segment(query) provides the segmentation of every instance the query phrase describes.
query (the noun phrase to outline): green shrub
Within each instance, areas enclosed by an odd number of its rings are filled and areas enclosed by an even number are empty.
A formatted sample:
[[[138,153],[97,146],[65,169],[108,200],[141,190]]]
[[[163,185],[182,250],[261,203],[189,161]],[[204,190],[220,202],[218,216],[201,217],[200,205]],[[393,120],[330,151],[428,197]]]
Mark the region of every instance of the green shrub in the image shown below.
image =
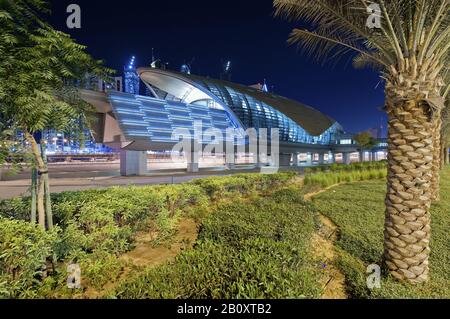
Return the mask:
[[[33,288],[39,285],[42,278],[43,268],[46,264],[47,259],[51,257],[53,253],[53,246],[56,240],[57,235],[56,230],[53,232],[47,232],[42,228],[27,222],[0,218],[0,298],[31,298],[35,297],[35,292]]]
[[[0,279],[0,295],[12,295],[15,290],[11,286],[17,285],[25,292],[19,296],[43,296],[47,298],[72,296],[72,292],[66,289],[66,265],[72,263],[77,263],[82,267],[84,284],[98,288],[116,278],[122,266],[118,260],[120,255],[132,249],[135,235],[139,231],[151,231],[158,234],[157,244],[170,239],[174,233],[177,222],[183,214],[200,220],[209,215],[211,200],[241,196],[248,196],[258,192],[274,191],[297,175],[290,173],[271,175],[245,174],[228,177],[216,177],[179,185],[173,185],[138,187],[118,187],[102,190],[90,190],[78,192],[69,192],[52,195],[52,204],[58,237],[51,232],[51,255],[55,255],[59,264],[54,274],[42,281],[37,271],[26,266],[17,280],[12,274],[2,272]],[[34,248],[32,241],[28,242],[28,238],[25,233],[31,225],[23,221],[29,220],[29,198],[0,201],[0,215],[22,220],[21,224],[26,226],[24,232],[19,232],[18,221],[13,222],[4,219],[6,224],[16,225],[13,232],[17,235],[17,242],[29,243],[30,249]],[[45,260],[50,252],[38,241],[37,247]],[[29,234],[41,233],[46,236],[45,232],[37,230]],[[28,256],[23,256],[21,262],[28,262]],[[31,256],[31,262],[38,257]],[[31,278],[30,271],[34,274]]]
[[[239,195],[247,196],[255,192],[262,192],[272,190],[282,186],[297,176],[297,173],[288,172],[290,173],[268,174],[243,174],[220,178],[214,177],[205,178],[192,181],[190,184],[197,185],[201,187],[211,199],[215,199]]]
[[[100,251],[91,255],[80,256],[77,262],[82,271],[82,285],[99,289],[109,283],[115,282],[119,276],[123,266],[120,260],[114,255],[104,251]]]
[[[29,199],[16,198],[11,200],[6,200],[0,201],[0,217],[7,218],[12,218],[10,219],[29,221],[30,219],[31,212],[30,208],[31,204]]]

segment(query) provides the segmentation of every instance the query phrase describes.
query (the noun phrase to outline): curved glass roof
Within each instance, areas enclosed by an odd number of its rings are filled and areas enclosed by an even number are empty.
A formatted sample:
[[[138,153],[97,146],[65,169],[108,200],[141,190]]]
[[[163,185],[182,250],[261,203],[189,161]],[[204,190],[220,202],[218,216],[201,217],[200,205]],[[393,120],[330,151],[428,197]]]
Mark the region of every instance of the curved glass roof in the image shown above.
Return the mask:
[[[195,103],[203,100],[212,99],[227,110],[231,110],[239,120],[244,128],[268,128],[279,128],[281,140],[287,142],[313,144],[331,144],[343,130],[339,123],[314,109],[289,99],[230,82],[181,73],[156,69],[138,69],[142,80],[178,98],[185,103]]]

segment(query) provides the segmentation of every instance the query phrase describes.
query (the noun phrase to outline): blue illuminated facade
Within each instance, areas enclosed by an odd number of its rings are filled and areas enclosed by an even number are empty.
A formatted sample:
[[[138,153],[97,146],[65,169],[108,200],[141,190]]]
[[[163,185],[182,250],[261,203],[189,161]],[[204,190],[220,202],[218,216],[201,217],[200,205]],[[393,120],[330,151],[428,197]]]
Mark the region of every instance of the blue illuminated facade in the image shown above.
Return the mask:
[[[318,148],[327,148],[337,143],[344,131],[339,123],[312,108],[271,93],[221,80],[217,80],[179,72],[150,68],[146,69],[138,69],[139,78],[143,81],[154,96],[142,96],[135,93],[125,73],[125,93],[114,91],[107,92],[112,111],[125,140],[128,144],[127,149],[140,150],[150,150],[163,147],[161,143],[167,145],[179,142],[179,137],[172,136],[175,130],[189,132],[191,138],[199,140],[198,136],[194,136],[194,126],[200,123],[203,132],[213,129],[220,132],[223,137],[227,136],[226,130],[230,128],[244,131],[248,129],[267,129],[270,138],[271,129],[279,129],[280,143],[288,147],[307,148],[312,145]],[[200,137],[202,143],[209,143],[211,139],[210,134],[205,134]],[[128,66],[129,73],[135,73],[134,60]],[[237,143],[247,143],[247,141]]]
[[[213,139],[204,132],[212,129],[219,130],[221,137],[226,137],[226,129],[231,128],[239,129],[239,125],[235,123],[229,113],[222,109],[216,109],[200,104],[187,104],[185,103],[123,93],[113,91],[109,93],[109,98],[113,111],[117,118],[122,131],[127,140],[131,140],[136,141],[141,140],[165,143],[170,143],[174,141],[172,135],[177,129],[181,132],[189,132],[189,136],[183,135],[184,138],[190,138],[194,139],[194,125],[201,122],[202,142],[207,144]],[[223,139],[214,139],[217,141],[223,141]]]

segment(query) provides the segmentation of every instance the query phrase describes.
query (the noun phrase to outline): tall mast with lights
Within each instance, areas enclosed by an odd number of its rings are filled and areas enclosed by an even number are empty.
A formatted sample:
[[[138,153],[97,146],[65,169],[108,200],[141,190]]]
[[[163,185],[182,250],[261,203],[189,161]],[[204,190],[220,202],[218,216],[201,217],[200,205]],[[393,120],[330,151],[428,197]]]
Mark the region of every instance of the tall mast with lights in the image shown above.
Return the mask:
[[[139,94],[139,88],[140,82],[139,77],[136,71],[136,64],[135,66],[136,60],[134,55],[130,60],[128,64],[124,66],[124,76],[125,84],[124,89],[126,93],[135,94]]]

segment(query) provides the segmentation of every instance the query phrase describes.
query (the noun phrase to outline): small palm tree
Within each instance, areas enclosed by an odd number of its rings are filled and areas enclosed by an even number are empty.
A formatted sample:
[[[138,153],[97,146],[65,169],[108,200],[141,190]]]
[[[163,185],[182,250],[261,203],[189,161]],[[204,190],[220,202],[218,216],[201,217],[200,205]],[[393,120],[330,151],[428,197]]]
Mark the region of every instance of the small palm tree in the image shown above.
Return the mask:
[[[326,61],[355,51],[354,63],[356,67],[370,66],[380,71],[381,77],[385,80],[386,110],[389,119],[388,182],[386,201],[385,246],[385,264],[395,278],[413,283],[427,282],[429,270],[430,215],[429,211],[433,196],[433,188],[438,190],[438,185],[439,141],[441,115],[449,83],[445,81],[448,68],[450,41],[450,21],[448,11],[450,0],[381,0],[375,1],[359,0],[274,0],[276,15],[283,16],[295,21],[304,20],[308,29],[294,29],[289,42],[297,44],[321,61]]]

